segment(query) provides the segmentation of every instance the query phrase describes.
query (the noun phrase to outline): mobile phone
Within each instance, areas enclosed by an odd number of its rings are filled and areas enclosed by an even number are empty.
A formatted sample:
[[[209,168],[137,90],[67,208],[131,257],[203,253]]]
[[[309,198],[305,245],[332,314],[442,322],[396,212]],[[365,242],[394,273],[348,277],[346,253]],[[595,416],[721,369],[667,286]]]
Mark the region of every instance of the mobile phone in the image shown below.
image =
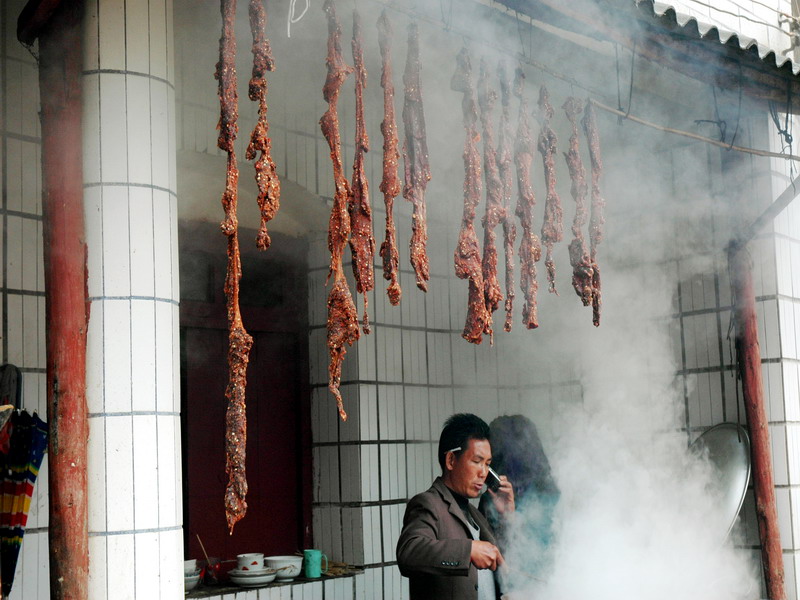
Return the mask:
[[[486,487],[496,493],[499,490],[501,483],[499,476],[491,467],[489,467],[487,476],[485,481]]]

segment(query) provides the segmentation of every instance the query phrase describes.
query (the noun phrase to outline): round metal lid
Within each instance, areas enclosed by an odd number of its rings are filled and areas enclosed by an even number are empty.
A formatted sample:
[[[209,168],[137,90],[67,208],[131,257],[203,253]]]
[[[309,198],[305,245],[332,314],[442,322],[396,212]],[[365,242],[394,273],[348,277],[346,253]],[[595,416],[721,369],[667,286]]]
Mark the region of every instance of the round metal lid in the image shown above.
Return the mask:
[[[699,436],[690,446],[690,450],[699,454],[706,450],[709,461],[714,468],[716,483],[721,494],[720,509],[726,517],[729,524],[725,537],[730,533],[743,503],[749,480],[751,463],[749,437],[746,430],[740,425],[733,423],[722,423],[711,428]]]

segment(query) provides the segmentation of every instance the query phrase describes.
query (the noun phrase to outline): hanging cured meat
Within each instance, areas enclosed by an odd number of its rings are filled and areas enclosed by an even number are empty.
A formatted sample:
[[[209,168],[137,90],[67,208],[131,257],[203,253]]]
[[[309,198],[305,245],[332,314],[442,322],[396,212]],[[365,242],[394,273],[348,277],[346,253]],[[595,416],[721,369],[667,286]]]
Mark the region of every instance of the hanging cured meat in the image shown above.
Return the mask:
[[[236,523],[245,515],[247,507],[245,499],[247,488],[245,467],[246,429],[246,409],[245,402],[246,370],[253,339],[244,328],[239,307],[239,283],[241,276],[241,265],[238,238],[237,199],[238,172],[234,144],[238,131],[238,102],[235,63],[236,52],[235,25],[236,0],[221,0],[222,28],[215,77],[218,81],[218,93],[220,100],[220,111],[218,147],[227,153],[226,185],[221,199],[225,217],[221,224],[222,231],[227,237],[227,268],[224,286],[229,334],[228,364],[229,378],[225,394],[227,400],[225,446],[228,481],[225,494],[226,521],[231,534]]]
[[[415,272],[417,288],[427,293],[429,278],[429,261],[426,248],[427,240],[427,222],[425,196],[426,187],[431,178],[421,90],[419,38],[417,24],[413,23],[409,24],[407,61],[403,78],[404,84],[404,97],[403,116],[405,140],[403,145],[404,175],[403,197],[413,204],[412,234],[410,244],[410,262]]]
[[[350,190],[343,168],[337,106],[340,89],[347,77],[354,69],[345,63],[341,51],[341,26],[337,18],[334,0],[326,0],[323,6],[328,22],[327,78],[323,90],[323,96],[329,107],[320,120],[321,130],[329,145],[335,185],[335,192],[329,224],[328,244],[331,255],[328,279],[334,278],[328,299],[327,341],[331,360],[329,366],[329,389],[336,399],[339,414],[343,421],[347,418],[339,388],[341,379],[342,364],[346,353],[346,346],[351,345],[360,337],[356,309],[343,270],[342,257],[350,235],[350,220],[347,208]]]
[[[364,120],[363,92],[366,85],[367,74],[363,59],[361,21],[358,11],[353,11],[353,29],[352,48],[355,71],[355,153],[352,182],[348,206],[351,228],[350,245],[352,257],[352,263],[357,292],[363,294],[364,300],[363,329],[365,334],[370,333],[367,292],[374,290],[374,262],[375,242],[372,229],[372,215],[369,197],[369,188],[364,165],[364,154],[369,151],[369,141]]]
[[[478,82],[478,101],[480,109],[480,116],[483,132],[483,165],[486,184],[486,203],[484,216],[482,222],[484,229],[484,239],[482,265],[484,284],[484,299],[488,315],[488,319],[483,332],[490,336],[490,343],[493,343],[492,313],[496,311],[503,297],[498,279],[497,268],[496,227],[504,217],[503,200],[503,186],[499,175],[497,153],[494,143],[494,134],[492,124],[492,114],[497,95],[489,86],[489,77],[486,62],[482,59],[480,63],[480,70]]]
[[[258,156],[255,166],[258,193],[257,200],[261,215],[260,226],[255,243],[259,249],[266,250],[271,242],[267,229],[267,224],[276,214],[280,205],[280,184],[276,170],[276,166],[271,156],[271,141],[268,134],[269,130],[267,119],[267,83],[265,77],[266,71],[273,71],[275,67],[269,43],[265,35],[266,13],[262,0],[249,0],[249,16],[253,42],[252,46],[253,62],[252,74],[249,84],[248,95],[251,101],[258,102],[258,117],[246,151],[246,160],[254,160]]]
[[[524,93],[524,74],[521,69],[517,69],[514,84],[514,93],[520,101],[518,125],[514,149],[514,158],[518,187],[518,199],[514,213],[519,217],[522,230],[519,252],[521,270],[520,275],[520,282],[524,300],[522,311],[523,323],[526,328],[531,329],[538,327],[537,304],[536,296],[538,289],[536,266],[541,257],[541,247],[539,239],[533,229],[533,211],[536,203],[530,177],[531,167],[533,160],[533,143],[528,114],[528,103]]]
[[[392,28],[384,9],[378,21],[379,44],[382,61],[381,86],[384,92],[384,117],[380,128],[383,136],[383,175],[379,190],[383,193],[386,213],[385,238],[380,248],[383,267],[383,276],[389,283],[387,294],[392,305],[399,305],[402,293],[399,281],[399,256],[393,212],[394,198],[400,194],[400,183],[398,173],[399,158],[397,129],[394,106],[394,87],[392,79],[391,50]]]
[[[557,143],[557,136],[549,125],[554,113],[549,101],[549,95],[544,85],[540,87],[539,107],[542,121],[538,144],[539,151],[542,155],[547,194],[545,202],[544,217],[541,234],[541,239],[546,248],[545,267],[546,267],[550,293],[557,293],[555,282],[555,265],[552,255],[553,246],[562,240],[563,232],[563,214],[559,196],[556,191],[555,158]]]
[[[463,117],[466,134],[463,157],[465,170],[463,215],[455,255],[455,272],[458,277],[469,281],[467,318],[462,337],[471,343],[480,344],[489,317],[486,310],[480,248],[474,225],[476,210],[482,196],[481,160],[477,145],[480,138],[477,126],[478,116],[470,56],[465,47],[458,54],[456,71],[451,81],[451,88],[463,94],[462,105]]]
[[[583,229],[586,223],[587,217],[586,197],[588,190],[585,175],[585,170],[580,156],[577,119],[583,108],[580,103],[575,97],[569,97],[562,107],[565,111],[571,126],[571,133],[568,152],[564,153],[571,179],[571,193],[576,205],[575,215],[572,225],[573,238],[569,245],[570,264],[573,268],[572,283],[575,292],[581,299],[584,306],[588,306],[592,303],[593,291],[593,267],[586,246],[583,234]]]
[[[504,63],[501,62],[498,69],[501,93],[501,111],[500,130],[498,146],[498,164],[499,176],[502,183],[502,200],[503,212],[502,219],[505,263],[505,304],[506,316],[503,331],[510,332],[512,328],[513,312],[513,302],[515,295],[514,270],[514,245],[516,238],[516,227],[511,209],[511,199],[514,174],[512,164],[512,141],[510,119],[510,109],[511,83]]]
[[[603,237],[603,226],[604,222],[603,209],[605,202],[601,195],[599,182],[602,172],[602,162],[600,154],[599,136],[597,130],[596,117],[593,105],[588,100],[585,110],[582,125],[588,142],[591,166],[591,212],[589,224],[590,250],[590,256],[593,270],[592,283],[593,324],[598,327],[600,323],[601,301],[601,290],[600,273],[597,261],[597,248]]]

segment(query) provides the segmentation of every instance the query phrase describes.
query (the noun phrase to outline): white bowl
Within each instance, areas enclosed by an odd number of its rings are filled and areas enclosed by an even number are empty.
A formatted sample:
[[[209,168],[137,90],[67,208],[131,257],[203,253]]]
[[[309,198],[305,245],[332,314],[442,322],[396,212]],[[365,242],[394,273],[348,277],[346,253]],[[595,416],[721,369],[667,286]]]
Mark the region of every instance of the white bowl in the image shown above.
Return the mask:
[[[193,589],[198,585],[200,578],[200,573],[198,572],[195,574],[189,575],[185,575],[184,579],[184,583],[185,591],[189,591]]]
[[[194,574],[197,570],[197,559],[192,559],[190,560],[184,560],[184,575],[186,576]]]
[[[300,574],[303,560],[303,556],[286,555],[281,556],[271,556],[264,559],[266,566],[276,570],[277,581],[290,581]]]
[[[235,569],[228,572],[228,576],[234,584],[244,587],[250,587],[264,585],[273,581],[276,577],[276,571],[269,569],[265,569],[262,571],[243,571]]]
[[[264,567],[264,557],[263,553],[247,553],[237,555],[237,569],[244,571],[263,571]]]

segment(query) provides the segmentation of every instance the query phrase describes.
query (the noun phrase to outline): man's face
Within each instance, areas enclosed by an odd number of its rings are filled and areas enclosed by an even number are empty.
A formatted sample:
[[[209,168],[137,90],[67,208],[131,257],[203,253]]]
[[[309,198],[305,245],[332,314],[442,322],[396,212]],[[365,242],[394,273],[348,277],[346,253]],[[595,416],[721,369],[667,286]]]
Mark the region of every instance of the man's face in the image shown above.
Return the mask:
[[[470,439],[467,448],[458,454],[449,452],[445,458],[446,478],[445,483],[454,491],[468,498],[477,498],[481,491],[488,473],[488,468],[491,462],[491,448],[488,440],[480,440]]]

